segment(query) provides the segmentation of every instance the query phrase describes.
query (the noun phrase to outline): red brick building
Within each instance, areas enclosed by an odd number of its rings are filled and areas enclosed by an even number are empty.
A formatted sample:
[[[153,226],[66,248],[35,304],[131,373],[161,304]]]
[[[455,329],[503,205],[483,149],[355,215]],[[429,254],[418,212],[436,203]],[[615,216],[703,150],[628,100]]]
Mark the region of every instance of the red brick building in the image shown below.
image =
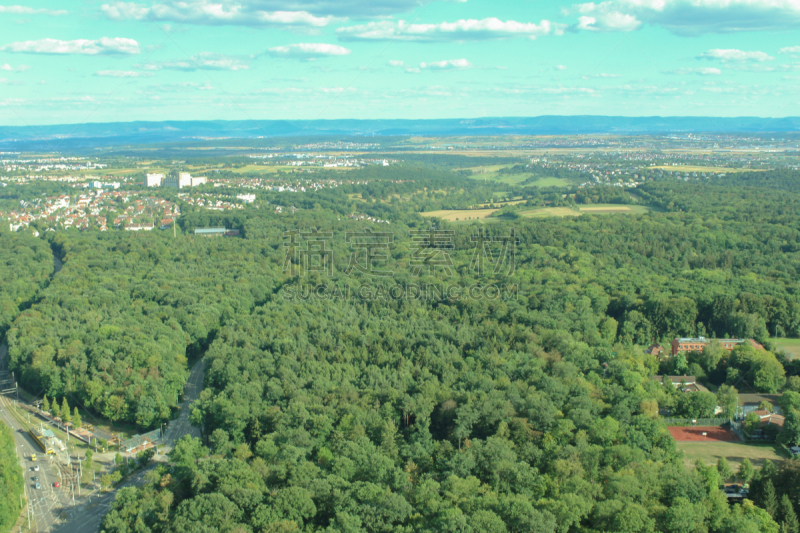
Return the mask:
[[[677,338],[672,341],[671,345],[672,349],[670,353],[674,356],[682,352],[701,351],[715,339],[708,339],[704,337],[696,338]],[[737,346],[741,344],[747,344],[757,349],[763,349],[762,345],[752,339],[716,339],[721,345],[729,351],[731,351]]]

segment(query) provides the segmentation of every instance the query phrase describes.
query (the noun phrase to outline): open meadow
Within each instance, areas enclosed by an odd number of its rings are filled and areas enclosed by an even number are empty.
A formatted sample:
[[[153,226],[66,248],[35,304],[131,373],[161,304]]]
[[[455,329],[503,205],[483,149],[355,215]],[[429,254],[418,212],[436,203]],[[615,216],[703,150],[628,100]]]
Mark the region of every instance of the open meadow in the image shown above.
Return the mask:
[[[784,338],[778,338],[775,343],[779,350],[784,350],[788,354],[790,359],[800,359],[800,339]]]

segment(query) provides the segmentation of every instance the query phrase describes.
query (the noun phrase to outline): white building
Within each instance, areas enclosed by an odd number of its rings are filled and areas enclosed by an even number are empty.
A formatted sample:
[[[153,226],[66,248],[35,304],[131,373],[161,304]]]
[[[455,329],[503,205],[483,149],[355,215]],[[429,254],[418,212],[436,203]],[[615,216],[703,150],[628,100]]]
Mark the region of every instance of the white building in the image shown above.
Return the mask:
[[[145,177],[144,184],[147,187],[157,187],[161,186],[164,179],[164,174],[151,174],[147,173]]]
[[[191,177],[191,187],[195,187],[206,184],[207,182],[207,178],[205,177]]]
[[[114,189],[119,189],[121,183],[117,182],[110,182],[92,181],[90,184],[90,188],[97,189],[103,189],[107,188]]]
[[[253,194],[242,194],[237,196],[237,198],[247,203],[251,203],[255,201],[257,195]]]

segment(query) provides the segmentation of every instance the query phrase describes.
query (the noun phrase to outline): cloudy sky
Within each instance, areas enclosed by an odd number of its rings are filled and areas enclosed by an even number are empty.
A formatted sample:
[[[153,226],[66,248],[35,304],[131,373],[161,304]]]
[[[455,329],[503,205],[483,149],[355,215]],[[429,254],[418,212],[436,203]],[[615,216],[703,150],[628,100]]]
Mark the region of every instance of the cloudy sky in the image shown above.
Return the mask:
[[[608,0],[594,4],[536,0],[281,0],[160,0],[154,1],[20,0],[24,4],[0,4],[0,125],[13,125],[147,120],[238,119],[432,118],[595,114],[608,115],[800,116],[800,2],[796,0]]]

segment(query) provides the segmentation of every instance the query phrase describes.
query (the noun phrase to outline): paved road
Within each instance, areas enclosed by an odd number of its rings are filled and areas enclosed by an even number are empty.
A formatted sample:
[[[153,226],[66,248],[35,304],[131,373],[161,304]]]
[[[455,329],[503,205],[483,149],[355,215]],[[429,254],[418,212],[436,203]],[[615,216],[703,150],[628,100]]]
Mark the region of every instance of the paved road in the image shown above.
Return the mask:
[[[18,421],[11,415],[7,403],[12,400],[0,396],[0,418],[14,430],[18,453],[26,478],[26,492],[32,501],[35,518],[34,531],[60,533],[91,533],[99,531],[102,519],[108,511],[120,488],[143,485],[146,473],[157,465],[152,465],[120,485],[113,491],[94,495],[87,501],[75,505],[70,494],[53,488],[53,483],[60,478],[57,467],[46,460],[31,437]],[[164,447],[159,448],[159,453],[164,453],[173,446],[175,442],[185,435],[201,437],[201,430],[190,425],[191,404],[198,399],[203,386],[205,372],[204,359],[200,359],[193,367],[185,388],[184,401],[181,405],[179,417],[169,423],[165,432]],[[7,365],[7,346],[4,342],[0,347],[0,371]],[[62,261],[54,255],[54,275],[60,271],[63,265]],[[38,475],[42,489],[36,490],[32,479],[33,475]],[[29,460],[34,452],[41,459],[35,463]],[[31,471],[36,463],[41,467],[39,472]]]
[[[78,507],[74,513],[66,513],[74,515],[65,522],[55,527],[51,530],[54,533],[90,533],[99,531],[100,526],[103,518],[108,511],[116,496],[118,490],[125,487],[134,486],[142,486],[145,482],[145,474],[157,466],[153,464],[127,480],[118,486],[116,490],[91,497],[89,501]]]
[[[52,456],[46,456],[34,441],[23,425],[11,414],[9,404],[13,401],[0,395],[0,419],[11,427],[13,431],[18,455],[25,479],[25,492],[32,505],[34,516],[32,521],[33,531],[42,532],[50,531],[57,522],[62,511],[72,504],[71,496],[64,490],[55,489],[53,483],[60,480],[59,472]],[[34,475],[38,477],[41,488],[35,489]],[[37,454],[37,462],[30,461],[32,454]],[[32,469],[38,465],[40,469],[37,473]]]
[[[7,360],[8,350],[7,343],[3,342],[0,346],[0,371],[8,371],[7,366],[8,362]]]
[[[140,486],[145,483],[145,473],[157,465],[152,465],[132,478],[118,486],[116,490],[93,497],[89,503],[78,509],[75,518],[70,519],[65,523],[53,529],[53,533],[93,533],[99,531],[102,519],[109,510],[119,489],[128,486]],[[191,426],[189,419],[192,403],[197,400],[202,389],[204,378],[204,359],[200,359],[193,367],[185,388],[184,401],[181,405],[181,410],[179,418],[170,422],[165,432],[164,445],[159,447],[159,453],[162,454],[183,436],[188,434],[194,437],[200,437],[201,433],[198,428]]]
[[[203,357],[196,362],[191,371],[189,378],[185,387],[184,401],[181,405],[181,410],[178,419],[174,420],[169,423],[165,432],[164,444],[170,449],[182,436],[189,434],[193,437],[201,437],[201,429],[191,426],[189,419],[193,402],[197,400],[202,389],[205,375],[205,362]]]

